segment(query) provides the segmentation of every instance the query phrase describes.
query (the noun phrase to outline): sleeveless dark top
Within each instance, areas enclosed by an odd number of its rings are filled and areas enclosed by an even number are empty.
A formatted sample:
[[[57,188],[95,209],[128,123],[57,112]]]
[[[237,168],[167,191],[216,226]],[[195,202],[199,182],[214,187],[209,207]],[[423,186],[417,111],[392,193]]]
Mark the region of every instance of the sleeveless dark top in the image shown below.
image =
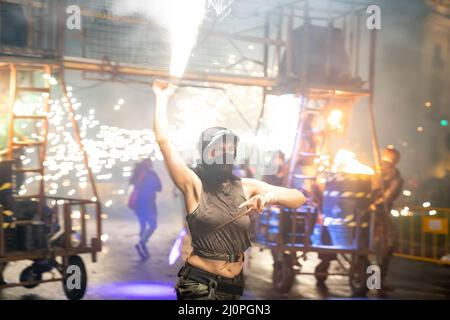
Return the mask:
[[[247,214],[227,224],[225,224],[238,215],[245,213],[247,207],[237,208],[246,200],[241,181],[238,177],[233,176],[233,179],[227,179],[224,186],[223,184],[215,190],[210,190],[203,185],[203,189],[200,198],[198,206],[193,213],[187,215],[187,220],[192,238],[192,246],[195,254],[205,258],[233,262],[238,262],[241,255],[245,251],[251,246],[250,235],[250,219]],[[224,226],[216,230],[216,228],[224,224]]]

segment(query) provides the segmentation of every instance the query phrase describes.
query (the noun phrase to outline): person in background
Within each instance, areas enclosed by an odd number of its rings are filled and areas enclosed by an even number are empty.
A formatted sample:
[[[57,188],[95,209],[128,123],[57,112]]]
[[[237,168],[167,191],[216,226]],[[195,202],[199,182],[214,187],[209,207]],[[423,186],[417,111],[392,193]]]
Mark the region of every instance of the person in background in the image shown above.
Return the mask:
[[[403,186],[403,180],[396,166],[400,160],[400,154],[394,147],[386,147],[381,154],[381,168],[383,189],[376,180],[374,181],[372,195],[372,202],[370,206],[371,210],[376,212],[376,217],[375,238],[376,243],[382,243],[385,238],[386,246],[382,245],[383,252],[381,264],[381,292],[390,291],[395,288],[386,281],[390,262],[395,246],[395,232],[390,213],[393,207],[394,202],[400,194]]]
[[[147,244],[150,238],[156,229],[157,225],[157,217],[156,194],[162,190],[161,181],[157,174],[153,169],[153,163],[151,159],[146,159],[136,165],[130,180],[130,184],[134,186],[134,190],[132,195],[133,199],[130,201],[134,202],[131,206],[135,212],[138,218],[140,226],[140,236],[139,241],[135,246],[136,249],[139,255],[142,259],[146,259],[150,256],[147,248]]]

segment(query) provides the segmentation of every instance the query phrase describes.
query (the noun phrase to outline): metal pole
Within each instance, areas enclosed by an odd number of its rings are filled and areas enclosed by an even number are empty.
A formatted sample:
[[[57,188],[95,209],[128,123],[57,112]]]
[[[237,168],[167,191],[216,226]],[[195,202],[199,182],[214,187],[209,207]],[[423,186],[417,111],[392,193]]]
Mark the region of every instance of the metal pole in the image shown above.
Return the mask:
[[[293,152],[291,156],[289,167],[289,171],[287,179],[287,186],[291,188],[299,152],[301,149],[302,137],[304,121],[303,120],[309,100],[308,75],[309,54],[308,49],[309,45],[309,11],[308,0],[304,2],[305,9],[305,19],[304,23],[305,33],[304,38],[301,40],[304,41],[301,45],[300,68],[300,91],[302,100],[299,112],[298,124]],[[292,32],[292,25],[290,20],[289,30],[288,31],[290,35]],[[288,48],[291,41],[292,43],[292,36],[288,42]]]
[[[3,206],[0,205],[0,257],[4,257],[5,255],[5,235],[3,227],[3,220],[4,222],[3,215]],[[0,271],[2,271],[1,269]]]
[[[264,46],[264,55],[263,59],[264,69],[264,77],[267,78],[268,76],[268,63],[269,51],[269,47],[267,43],[265,43]],[[270,25],[269,14],[266,14],[265,19],[264,34],[265,38],[269,38],[270,36]]]
[[[44,178],[45,174],[45,168],[44,163],[46,155],[48,134],[49,128],[48,116],[49,112],[49,103],[51,88],[48,80],[46,77],[45,82],[45,87],[49,90],[47,94],[44,99],[44,110],[46,118],[43,122],[43,130],[44,128],[43,136],[43,140],[39,150],[39,158],[41,173],[41,177],[39,189],[39,199],[38,216],[40,220],[42,220],[45,203],[45,182]],[[51,75],[52,69],[50,65],[45,65],[44,70],[45,74]]]
[[[254,140],[250,153],[250,160],[253,156],[253,153],[255,149],[255,142],[259,132],[261,126],[262,120],[264,116],[266,99],[267,92],[266,91],[266,86],[261,89],[263,90],[262,95],[262,102],[261,111],[256,124],[254,136]],[[264,78],[268,78],[268,67],[269,49],[268,44],[264,44],[264,58],[263,62],[264,68]],[[266,39],[270,36],[270,25],[269,14],[266,14],[265,19],[265,24],[264,33]]]
[[[289,170],[287,182],[286,186],[291,188],[294,175],[297,160],[301,145],[303,126],[303,122],[304,124],[303,118],[304,110],[306,109],[307,105],[307,98],[304,96],[302,96],[302,101],[300,106],[298,122],[298,126],[295,139],[294,146],[289,165]]]
[[[265,111],[265,108],[267,93],[266,87],[263,87],[262,90],[262,102],[261,111],[259,116],[257,122],[254,135],[254,141],[252,145],[252,148],[250,152],[250,160],[253,156],[254,150],[256,149],[255,147],[255,143],[261,126]]]
[[[74,117],[75,113],[71,99],[68,94],[67,89],[66,83],[64,77],[65,77],[64,72],[64,68],[61,64],[60,74],[60,78],[63,94],[67,101],[67,109],[70,120],[73,128],[75,132],[75,139],[83,155],[84,164],[88,172],[88,177],[92,187],[93,193],[96,199],[95,202],[98,202],[99,200],[98,194],[93,173],[89,165],[89,161],[88,156],[84,148],[83,144],[81,140],[80,130],[77,122]]]
[[[64,227],[65,241],[65,250],[68,251],[71,249],[71,243],[72,225],[70,208],[70,204],[68,203],[64,203],[63,206]]]
[[[9,99],[9,128],[8,151],[8,159],[13,161],[14,157],[13,155],[14,139],[14,108],[16,97],[17,74],[17,70],[15,64],[10,64],[10,76]]]
[[[67,87],[65,82],[64,67],[62,61],[60,71],[61,79],[60,79],[63,92],[64,96],[67,100],[67,107],[70,120],[75,133],[75,139],[82,153],[83,157],[83,161],[86,168],[88,172],[88,178],[95,198],[96,214],[96,226],[97,236],[95,245],[96,245],[98,250],[101,250],[102,245],[101,240],[102,229],[101,220],[101,205],[93,173],[89,165],[89,161],[88,156],[84,148],[80,135],[80,131],[78,123],[75,119],[75,113],[72,102],[69,96],[67,91]]]
[[[63,1],[61,1],[56,4],[57,12],[57,27],[58,25],[56,37],[57,41],[57,48],[58,52],[57,56],[63,61],[64,54],[65,48],[65,29],[66,31],[65,22],[65,5]]]
[[[410,255],[414,255],[414,234],[414,216],[410,216],[412,217],[409,217],[409,253]]]
[[[287,79],[291,79],[290,78],[293,73],[293,40],[292,36],[293,22],[293,9],[291,8],[288,19],[287,41],[286,46],[286,73]]]
[[[383,216],[383,228],[385,232],[387,225],[387,208],[384,197],[384,191],[383,178],[381,168],[381,159],[379,149],[379,144],[376,131],[375,119],[374,112],[374,108],[375,66],[376,47],[377,35],[377,29],[371,31],[370,48],[369,75],[369,92],[370,92],[368,105],[372,144],[376,170],[383,200],[383,205],[384,209]],[[386,250],[387,244],[387,237],[383,236],[383,249]],[[377,252],[377,256],[379,256],[380,252]]]
[[[80,218],[81,222],[81,245],[84,249],[86,246],[87,242],[87,238],[86,219],[86,205],[87,204],[83,203],[79,205],[79,206],[81,214]]]

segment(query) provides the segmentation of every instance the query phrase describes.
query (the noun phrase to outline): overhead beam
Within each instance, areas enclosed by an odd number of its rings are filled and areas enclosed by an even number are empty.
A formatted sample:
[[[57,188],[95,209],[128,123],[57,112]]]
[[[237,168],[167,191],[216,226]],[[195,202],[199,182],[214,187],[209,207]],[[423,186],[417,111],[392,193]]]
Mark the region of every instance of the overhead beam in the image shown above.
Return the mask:
[[[155,77],[165,79],[169,79],[170,77],[168,70],[140,66],[128,64],[105,64],[100,60],[96,60],[79,58],[65,57],[63,61],[63,65],[66,70],[70,70],[87,71],[101,73],[105,73],[134,76]],[[252,77],[248,76],[238,76],[214,74],[195,72],[184,74],[183,79],[192,81],[218,83],[251,86],[270,87],[275,85],[275,78]]]

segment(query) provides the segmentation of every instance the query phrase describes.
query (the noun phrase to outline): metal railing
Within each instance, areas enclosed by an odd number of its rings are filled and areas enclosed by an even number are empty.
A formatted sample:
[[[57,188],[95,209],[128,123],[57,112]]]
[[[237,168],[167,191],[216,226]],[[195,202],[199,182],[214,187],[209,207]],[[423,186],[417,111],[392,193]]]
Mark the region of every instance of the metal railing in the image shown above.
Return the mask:
[[[441,258],[450,254],[450,245],[449,228],[450,208],[421,207],[413,206],[406,206],[392,211],[394,224],[396,227],[397,244],[395,254],[396,256],[441,264],[446,264],[450,265],[450,260],[445,260]]]

